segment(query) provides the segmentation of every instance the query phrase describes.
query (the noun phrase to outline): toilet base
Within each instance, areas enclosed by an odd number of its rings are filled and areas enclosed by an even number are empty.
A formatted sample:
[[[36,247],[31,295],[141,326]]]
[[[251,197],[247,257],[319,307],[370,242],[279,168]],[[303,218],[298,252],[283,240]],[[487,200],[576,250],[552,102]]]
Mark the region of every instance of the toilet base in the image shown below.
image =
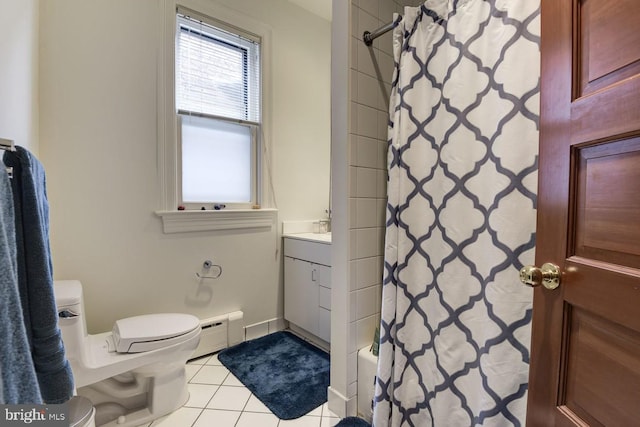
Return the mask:
[[[147,423],[170,413],[183,406],[189,398],[184,364],[173,369],[166,370],[156,375],[149,375],[148,368],[143,372],[133,371],[80,388],[77,393],[91,400],[96,408],[96,427],[132,427]]]

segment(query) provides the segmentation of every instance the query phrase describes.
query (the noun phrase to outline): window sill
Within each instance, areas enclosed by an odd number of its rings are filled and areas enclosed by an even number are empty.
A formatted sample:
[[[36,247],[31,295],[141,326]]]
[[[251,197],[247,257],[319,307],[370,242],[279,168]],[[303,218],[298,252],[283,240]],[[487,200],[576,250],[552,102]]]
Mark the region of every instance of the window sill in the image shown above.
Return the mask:
[[[276,223],[277,209],[240,209],[234,210],[230,209],[228,210],[212,210],[157,211],[154,213],[162,219],[163,227],[163,232],[166,234],[188,232],[245,229],[271,229]]]

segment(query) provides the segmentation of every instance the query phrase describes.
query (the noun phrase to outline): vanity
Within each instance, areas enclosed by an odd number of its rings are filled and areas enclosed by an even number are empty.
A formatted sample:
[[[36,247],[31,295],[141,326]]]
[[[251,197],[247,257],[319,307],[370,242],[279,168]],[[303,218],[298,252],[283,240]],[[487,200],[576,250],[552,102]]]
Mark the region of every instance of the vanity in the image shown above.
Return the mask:
[[[331,233],[294,233],[296,234],[284,234],[284,316],[287,321],[296,326],[330,344],[331,314]]]

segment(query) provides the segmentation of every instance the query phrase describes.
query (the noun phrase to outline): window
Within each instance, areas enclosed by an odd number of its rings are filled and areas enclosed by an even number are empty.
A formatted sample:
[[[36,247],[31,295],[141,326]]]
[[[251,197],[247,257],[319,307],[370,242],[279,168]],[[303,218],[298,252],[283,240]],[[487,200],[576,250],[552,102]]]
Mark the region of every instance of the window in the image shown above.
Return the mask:
[[[260,38],[191,11],[178,9],[177,20],[175,66],[175,95],[178,120],[179,164],[179,203],[189,208],[199,208],[206,205],[209,210],[212,204],[222,204],[238,207],[249,207],[259,203],[258,166],[259,147],[261,130],[261,114]]]

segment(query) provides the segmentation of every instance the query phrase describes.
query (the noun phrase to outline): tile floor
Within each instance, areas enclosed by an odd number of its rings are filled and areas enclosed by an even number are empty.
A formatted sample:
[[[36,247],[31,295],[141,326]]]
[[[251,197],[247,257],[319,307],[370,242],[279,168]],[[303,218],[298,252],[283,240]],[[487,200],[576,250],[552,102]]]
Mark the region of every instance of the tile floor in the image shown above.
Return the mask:
[[[341,420],[334,414],[329,411],[326,403],[300,418],[293,420],[280,420],[263,404],[225,367],[219,362],[216,354],[189,361],[186,368],[190,398],[184,406],[176,411],[145,426],[146,427],[298,427],[333,427]]]

